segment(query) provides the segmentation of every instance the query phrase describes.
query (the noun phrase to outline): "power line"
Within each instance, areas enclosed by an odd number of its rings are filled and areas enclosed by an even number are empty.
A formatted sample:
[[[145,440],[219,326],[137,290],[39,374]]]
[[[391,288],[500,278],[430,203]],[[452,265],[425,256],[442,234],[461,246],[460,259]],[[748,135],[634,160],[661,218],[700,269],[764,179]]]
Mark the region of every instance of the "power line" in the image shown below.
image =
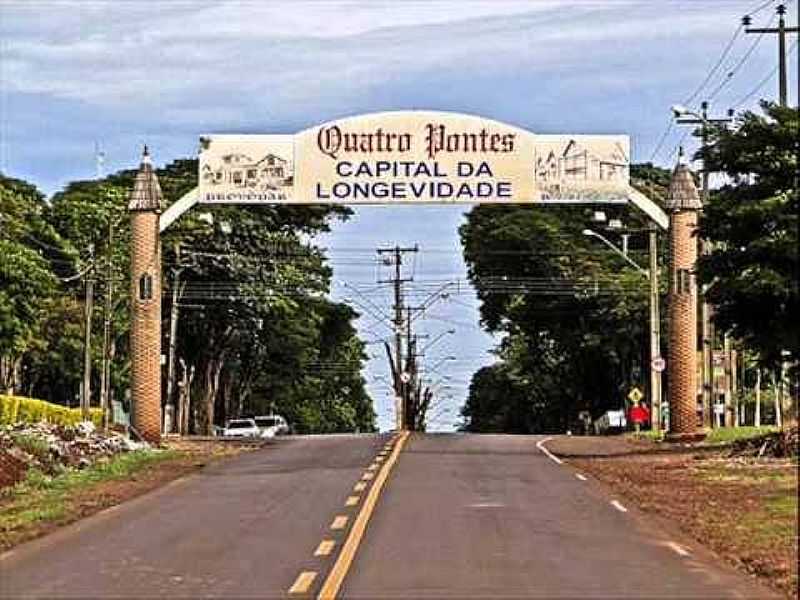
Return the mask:
[[[755,95],[775,76],[779,69],[777,65],[751,90],[751,91],[733,103],[733,108],[737,108],[749,100]],[[791,57],[798,46],[798,42],[794,41],[789,50],[789,56]]]

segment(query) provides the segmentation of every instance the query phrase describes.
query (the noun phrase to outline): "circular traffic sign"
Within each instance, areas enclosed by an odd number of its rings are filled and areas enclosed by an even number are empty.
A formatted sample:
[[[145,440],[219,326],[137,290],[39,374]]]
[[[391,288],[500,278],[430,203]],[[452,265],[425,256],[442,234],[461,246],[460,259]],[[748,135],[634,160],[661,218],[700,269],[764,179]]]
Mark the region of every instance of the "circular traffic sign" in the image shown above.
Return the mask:
[[[407,383],[410,381],[411,377],[409,373],[405,372],[403,372],[400,377],[400,378],[403,383]]]
[[[651,364],[653,369],[658,372],[664,371],[666,364],[665,360],[660,356],[653,359]]]

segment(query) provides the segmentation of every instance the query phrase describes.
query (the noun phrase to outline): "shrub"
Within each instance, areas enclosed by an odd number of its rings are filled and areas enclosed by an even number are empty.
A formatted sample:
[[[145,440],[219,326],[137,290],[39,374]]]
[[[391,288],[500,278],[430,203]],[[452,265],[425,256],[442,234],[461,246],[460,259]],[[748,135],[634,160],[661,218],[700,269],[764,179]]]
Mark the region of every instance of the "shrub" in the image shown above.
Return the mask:
[[[82,421],[81,409],[77,408],[71,408],[58,405],[41,400],[15,396],[8,396],[0,395],[0,425],[8,425],[18,423],[36,423],[42,421],[63,425],[74,425]],[[91,421],[96,425],[100,426],[102,419],[102,411],[98,408],[94,408],[89,410]]]

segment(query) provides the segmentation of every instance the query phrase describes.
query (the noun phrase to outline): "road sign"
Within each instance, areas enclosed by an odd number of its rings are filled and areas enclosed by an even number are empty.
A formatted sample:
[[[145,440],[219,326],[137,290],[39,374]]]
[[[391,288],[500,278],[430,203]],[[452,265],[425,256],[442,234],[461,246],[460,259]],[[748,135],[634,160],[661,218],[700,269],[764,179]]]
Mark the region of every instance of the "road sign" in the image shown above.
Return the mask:
[[[665,360],[659,356],[652,359],[651,365],[654,371],[661,372],[665,371],[666,364]]]
[[[400,378],[403,383],[407,383],[410,381],[411,377],[409,373],[405,372],[403,372],[400,377]]]
[[[631,402],[635,404],[639,402],[643,398],[643,394],[637,387],[633,387],[628,394],[628,397]]]

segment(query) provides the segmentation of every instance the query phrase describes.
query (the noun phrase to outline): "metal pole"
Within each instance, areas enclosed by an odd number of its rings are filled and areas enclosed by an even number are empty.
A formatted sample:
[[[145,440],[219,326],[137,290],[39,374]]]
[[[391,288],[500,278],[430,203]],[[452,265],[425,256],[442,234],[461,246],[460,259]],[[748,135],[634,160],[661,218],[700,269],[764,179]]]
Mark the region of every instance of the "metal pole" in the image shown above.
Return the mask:
[[[786,31],[784,13],[785,15],[785,5],[780,5],[776,8],[779,15],[778,31],[779,63],[779,104],[783,107],[787,107],[787,76],[786,53]]]
[[[175,398],[176,360],[177,338],[177,330],[179,315],[179,292],[181,267],[175,267],[172,285],[172,295],[170,311],[170,327],[168,357],[168,369],[166,399],[166,407],[163,426],[165,435],[175,430],[177,412]],[[180,265],[180,244],[176,242],[174,248],[176,263]]]
[[[102,421],[103,426],[107,431],[109,424],[110,400],[110,392],[111,384],[110,380],[111,350],[111,324],[113,305],[113,267],[112,262],[113,240],[113,225],[111,217],[109,217],[106,263],[106,294],[104,310],[103,353],[101,392],[101,399]]]
[[[90,420],[91,382],[91,337],[93,309],[94,283],[93,279],[94,275],[94,245],[90,244],[89,248],[91,268],[86,274],[85,297],[85,330],[84,353],[84,365],[83,382],[81,400],[81,412],[83,420]]]
[[[660,320],[658,278],[657,243],[657,230],[652,226],[649,233],[649,241],[650,305],[650,352],[651,364],[650,368],[651,386],[651,430],[656,431],[661,431],[661,372],[654,367],[655,359],[660,357]]]
[[[398,403],[398,408],[396,417],[398,430],[401,431],[406,428],[405,411],[406,408],[405,403],[404,383],[401,378],[403,373],[402,356],[402,322],[403,318],[402,313],[403,308],[402,304],[401,283],[401,267],[402,255],[399,246],[395,246],[395,278],[394,282],[395,300],[395,355],[397,379],[396,383],[397,387],[396,394],[400,399]]]

